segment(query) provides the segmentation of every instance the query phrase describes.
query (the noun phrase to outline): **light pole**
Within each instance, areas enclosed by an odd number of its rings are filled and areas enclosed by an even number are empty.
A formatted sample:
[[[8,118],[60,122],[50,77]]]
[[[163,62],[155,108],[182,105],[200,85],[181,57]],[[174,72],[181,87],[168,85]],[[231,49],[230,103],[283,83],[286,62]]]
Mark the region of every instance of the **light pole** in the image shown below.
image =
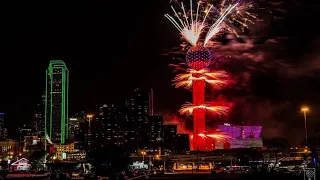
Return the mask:
[[[153,156],[153,166],[154,168],[155,160],[160,160],[160,155],[159,154],[155,154],[157,155]]]
[[[307,133],[307,112],[309,112],[309,108],[307,107],[302,107],[301,110],[304,114],[304,118],[305,130],[305,138],[306,140],[305,141],[306,146],[307,148],[308,144],[307,136],[308,138]]]
[[[141,153],[143,156],[143,161],[144,163],[144,158],[146,154],[145,150],[144,152],[143,150]]]
[[[88,114],[87,116],[89,125],[88,126],[88,139],[89,143],[88,141],[89,148],[89,151],[91,151],[91,121],[93,117],[93,114]]]

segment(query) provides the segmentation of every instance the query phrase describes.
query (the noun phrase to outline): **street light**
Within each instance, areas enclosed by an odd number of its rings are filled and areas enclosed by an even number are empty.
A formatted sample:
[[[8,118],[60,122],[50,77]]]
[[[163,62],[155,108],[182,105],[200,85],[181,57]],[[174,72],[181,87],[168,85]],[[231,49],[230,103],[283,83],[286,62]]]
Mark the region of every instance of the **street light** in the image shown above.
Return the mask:
[[[89,114],[88,113],[87,118],[92,118],[93,116],[93,114]]]
[[[94,115],[92,114],[88,114],[86,117],[88,118],[89,124],[89,130],[90,128],[91,121]]]
[[[302,107],[301,110],[304,114],[305,129],[305,137],[306,141],[305,139],[306,143],[306,148],[308,146],[307,135],[307,112],[309,112],[309,108],[307,107]]]
[[[144,152],[143,150],[141,153],[143,156],[143,161],[144,163],[144,158],[146,154],[145,150]]]

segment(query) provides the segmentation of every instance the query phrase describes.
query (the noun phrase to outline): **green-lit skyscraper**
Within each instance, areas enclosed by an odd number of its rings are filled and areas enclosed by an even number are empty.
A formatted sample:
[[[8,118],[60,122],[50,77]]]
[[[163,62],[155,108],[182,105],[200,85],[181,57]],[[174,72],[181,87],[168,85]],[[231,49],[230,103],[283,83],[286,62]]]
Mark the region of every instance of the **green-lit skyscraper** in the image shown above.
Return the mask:
[[[69,82],[69,71],[67,68],[65,63],[61,60],[51,60],[48,68],[46,71],[46,81],[45,104],[45,133],[50,139],[54,143],[65,144],[68,137],[68,104]]]

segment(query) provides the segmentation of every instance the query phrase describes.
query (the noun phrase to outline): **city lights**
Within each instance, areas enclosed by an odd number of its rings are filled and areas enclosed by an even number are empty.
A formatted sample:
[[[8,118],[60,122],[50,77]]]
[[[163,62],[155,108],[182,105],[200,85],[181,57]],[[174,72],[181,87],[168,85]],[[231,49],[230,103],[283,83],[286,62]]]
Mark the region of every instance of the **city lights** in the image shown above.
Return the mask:
[[[317,80],[320,71],[319,58],[320,32],[316,26],[318,5],[303,1],[253,0],[165,0],[166,2],[105,1],[100,3],[71,3],[66,7],[42,1],[40,8],[34,8],[34,3],[23,3],[23,8],[6,4],[3,9],[3,32],[0,66],[1,87],[0,98],[0,179],[126,179],[130,180],[149,179],[190,179],[296,179],[315,180],[320,168],[320,136],[318,115]],[[61,57],[65,60],[51,60],[50,57]]]

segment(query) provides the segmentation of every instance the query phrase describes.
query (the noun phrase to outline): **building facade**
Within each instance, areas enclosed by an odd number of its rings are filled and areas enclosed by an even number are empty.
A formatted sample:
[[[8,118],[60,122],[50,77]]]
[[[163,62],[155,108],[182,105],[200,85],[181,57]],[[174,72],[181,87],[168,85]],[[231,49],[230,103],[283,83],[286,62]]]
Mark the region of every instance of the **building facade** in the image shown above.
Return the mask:
[[[174,143],[175,149],[178,152],[185,152],[190,150],[190,145],[189,147],[190,141],[189,137],[190,135],[188,134],[177,134],[175,140],[175,145]]]
[[[68,125],[69,131],[68,129],[69,134],[68,136],[70,138],[68,139],[75,140],[78,135],[79,135],[80,127],[80,120],[77,118],[70,118],[69,121],[69,127]]]
[[[150,147],[150,125],[149,120],[153,113],[153,89],[140,89],[136,88],[131,94],[131,95],[126,98],[125,103],[124,115],[126,124],[125,135],[127,140],[134,141],[136,142],[136,149],[144,149]]]
[[[106,140],[106,145],[111,146],[117,146],[124,147],[125,143],[125,131],[124,133],[125,126],[120,109],[117,109],[119,108],[112,104],[110,105],[104,105],[104,106],[100,108],[99,115],[99,119],[97,123],[101,124],[99,130],[98,128],[96,133],[99,138],[100,135],[102,139],[105,138]]]
[[[55,158],[60,159],[58,160],[63,160],[67,159],[67,154],[69,153],[73,153],[75,152],[74,143],[70,143],[72,144],[55,145],[54,146],[55,150],[56,148],[56,153]]]
[[[0,141],[0,159],[13,159],[14,156],[19,153],[19,143],[16,141],[10,140],[6,140],[4,141]]]
[[[174,151],[176,150],[175,146],[177,135],[177,125],[164,125],[163,128],[164,144],[163,148],[166,149]]]
[[[5,114],[0,112],[0,140],[2,140],[6,139],[6,131],[4,122]]]
[[[42,96],[42,100],[39,104],[38,102],[36,109],[34,111],[33,119],[33,123],[32,123],[34,131],[34,135],[36,135],[42,138],[44,137],[45,122],[44,117],[44,111],[45,99],[45,95]]]
[[[213,149],[225,149],[246,148],[258,148],[263,147],[263,142],[261,136],[262,130],[262,126],[238,126],[225,123],[225,124],[222,125],[218,125],[218,129],[223,133],[227,134],[230,138],[229,140],[222,142],[223,141],[219,142],[218,141],[213,144]]]
[[[65,144],[68,138],[68,105],[69,83],[69,71],[66,66],[64,62],[60,60],[51,60],[48,68],[46,71],[46,80],[45,103],[45,133],[50,139],[54,143]]]
[[[161,116],[149,116],[149,122],[150,140],[150,149],[154,149],[153,150],[157,149],[163,145],[163,117]]]

